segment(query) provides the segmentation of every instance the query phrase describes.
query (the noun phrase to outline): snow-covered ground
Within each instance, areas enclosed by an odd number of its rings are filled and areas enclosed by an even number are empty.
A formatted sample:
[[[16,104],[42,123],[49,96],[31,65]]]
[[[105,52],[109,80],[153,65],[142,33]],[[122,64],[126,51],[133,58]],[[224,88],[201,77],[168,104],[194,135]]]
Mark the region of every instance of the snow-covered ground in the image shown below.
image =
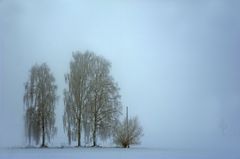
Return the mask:
[[[48,159],[52,158],[63,159],[72,159],[76,158],[81,159],[97,159],[101,158],[106,159],[135,159],[146,158],[153,159],[151,158],[158,159],[156,158],[163,159],[214,159],[212,158],[221,159],[240,159],[240,153],[234,151],[230,152],[216,151],[215,152],[211,151],[190,150],[170,149],[164,149],[142,148],[132,148],[128,149],[116,148],[63,148],[65,149],[57,148],[45,148],[41,149],[37,148],[30,149],[20,148],[4,148],[0,150],[0,159],[13,159],[17,158],[26,159]]]

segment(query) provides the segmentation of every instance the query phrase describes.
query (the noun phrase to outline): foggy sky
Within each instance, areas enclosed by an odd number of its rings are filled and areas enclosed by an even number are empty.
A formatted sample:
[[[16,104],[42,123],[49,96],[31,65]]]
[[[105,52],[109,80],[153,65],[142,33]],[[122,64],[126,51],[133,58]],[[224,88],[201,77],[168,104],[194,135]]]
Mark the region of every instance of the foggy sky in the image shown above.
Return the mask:
[[[121,89],[123,107],[129,106],[129,116],[137,115],[144,129],[144,135],[141,146],[148,147],[173,147],[202,144],[207,145],[228,136],[239,141],[240,131],[239,117],[240,109],[240,51],[240,29],[239,2],[226,0],[180,1],[169,0],[135,1],[96,1],[92,0],[88,1],[46,0],[37,1],[31,0],[20,1],[16,0],[0,0],[0,112],[0,146],[14,146],[24,144],[23,100],[24,84],[28,78],[31,66],[36,63],[47,62],[55,77],[58,88],[59,101],[56,106],[56,112],[58,133],[53,141],[54,145],[67,144],[67,138],[63,131],[62,119],[63,111],[63,104],[64,74],[68,72],[73,51],[79,50],[83,52],[89,50],[108,59],[112,64],[111,73]],[[219,126],[222,120],[229,126],[224,137]]]

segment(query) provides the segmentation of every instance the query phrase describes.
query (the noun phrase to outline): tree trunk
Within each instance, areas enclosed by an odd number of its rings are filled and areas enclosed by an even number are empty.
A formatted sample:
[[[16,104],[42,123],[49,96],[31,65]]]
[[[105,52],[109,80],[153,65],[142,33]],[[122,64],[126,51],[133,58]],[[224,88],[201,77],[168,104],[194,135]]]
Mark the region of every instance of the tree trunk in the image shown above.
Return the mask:
[[[41,147],[45,147],[45,131],[44,118],[41,120],[43,120],[42,123],[42,143]]]
[[[68,124],[68,144],[71,145],[71,140],[72,140],[70,127]]]
[[[94,122],[93,135],[93,147],[97,146],[96,145],[96,134],[97,122],[97,118],[96,105],[96,98],[95,96],[94,110]]]
[[[77,147],[80,147],[81,145],[81,134],[80,130],[81,124],[80,126],[81,122],[80,124],[81,120],[79,117],[78,122],[78,143]]]
[[[94,120],[94,124],[93,137],[93,145],[95,148],[96,144],[96,133],[97,129],[96,131],[97,127],[97,119],[96,121],[97,117],[97,113],[95,111]],[[96,107],[95,106],[95,108],[96,108]]]
[[[28,134],[29,146],[31,145],[31,140],[32,136],[31,132],[32,126],[31,124],[28,129]],[[30,122],[32,122],[31,120]]]
[[[93,131],[93,146],[95,147],[96,146],[96,129],[94,125],[94,131]],[[95,124],[94,124],[95,125]]]

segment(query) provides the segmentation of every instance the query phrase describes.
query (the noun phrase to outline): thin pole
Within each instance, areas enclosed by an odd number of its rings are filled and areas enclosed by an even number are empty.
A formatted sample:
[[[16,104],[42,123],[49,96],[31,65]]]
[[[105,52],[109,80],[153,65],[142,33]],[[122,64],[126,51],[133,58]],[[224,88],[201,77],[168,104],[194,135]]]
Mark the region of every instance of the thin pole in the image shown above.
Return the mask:
[[[130,142],[129,141],[129,136],[128,123],[128,107],[126,107],[126,113],[127,127],[127,142]],[[128,143],[127,148],[129,148],[129,143]]]

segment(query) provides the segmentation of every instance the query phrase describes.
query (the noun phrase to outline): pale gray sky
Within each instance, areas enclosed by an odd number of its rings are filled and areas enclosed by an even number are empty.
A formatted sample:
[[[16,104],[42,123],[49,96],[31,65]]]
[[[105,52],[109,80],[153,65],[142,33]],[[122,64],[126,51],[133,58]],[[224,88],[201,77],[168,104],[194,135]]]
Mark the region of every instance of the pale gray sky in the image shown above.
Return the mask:
[[[23,101],[24,85],[29,75],[29,70],[33,64],[47,62],[55,76],[58,87],[58,94],[60,98],[56,109],[58,133],[53,142],[56,145],[68,142],[64,133],[62,123],[63,107],[62,92],[65,87],[64,75],[68,70],[72,52],[78,50],[82,51],[89,50],[105,57],[112,63],[112,74],[120,86],[123,105],[129,107],[130,116],[137,115],[144,129],[144,136],[142,140],[142,147],[174,147],[201,144],[205,145],[223,139],[219,125],[222,119],[229,125],[225,135],[238,139],[240,135],[240,83],[239,61],[240,57],[240,20],[239,11],[240,3],[236,1],[223,0],[183,1],[171,0],[153,1],[143,0],[102,1],[56,0],[27,0],[23,1],[13,0],[0,0],[0,91],[0,146],[12,146],[24,144],[23,123]]]

